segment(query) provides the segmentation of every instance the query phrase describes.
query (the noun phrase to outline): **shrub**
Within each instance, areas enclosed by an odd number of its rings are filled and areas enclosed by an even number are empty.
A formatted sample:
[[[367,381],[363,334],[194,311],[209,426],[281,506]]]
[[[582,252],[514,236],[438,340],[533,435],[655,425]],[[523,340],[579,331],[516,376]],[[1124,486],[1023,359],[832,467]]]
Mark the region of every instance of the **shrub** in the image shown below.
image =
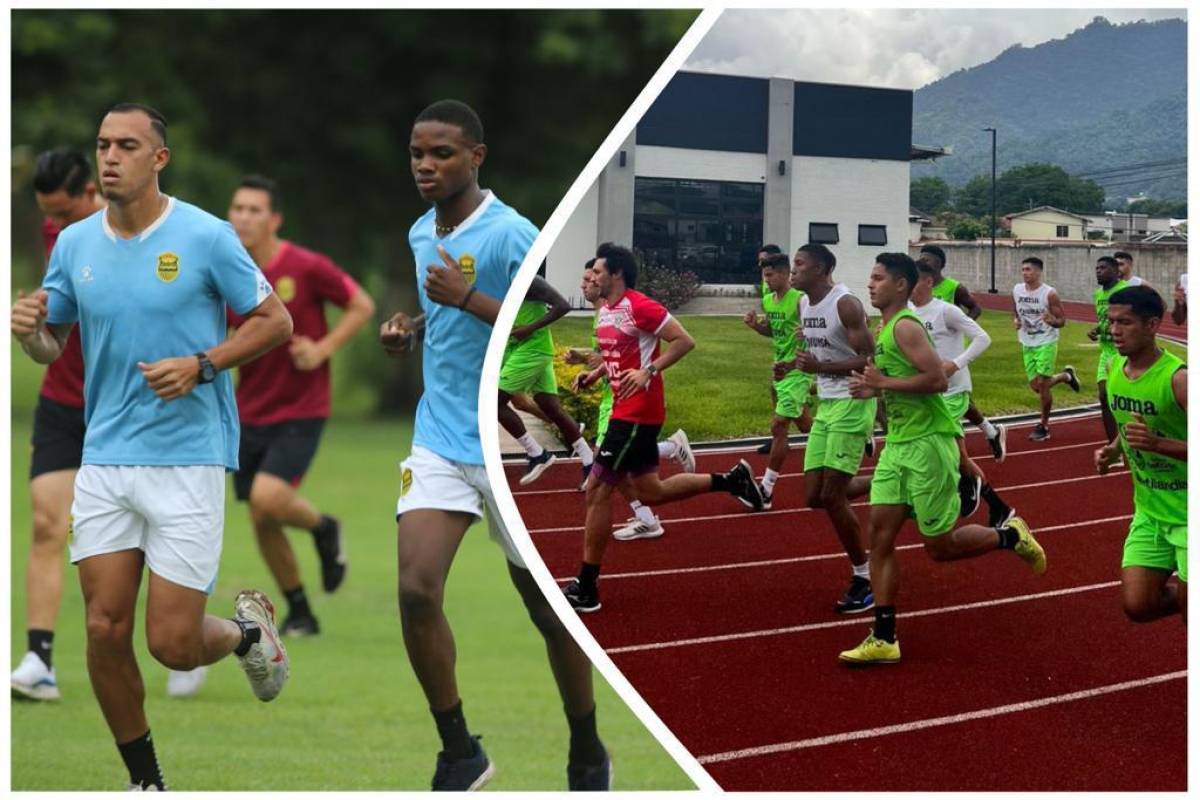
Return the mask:
[[[590,439],[594,438],[597,425],[599,406],[602,394],[599,381],[584,392],[574,393],[570,388],[577,375],[585,370],[584,366],[567,364],[564,359],[569,347],[556,345],[555,349],[554,370],[559,389],[559,398],[561,406],[577,423],[586,424],[586,438]]]
[[[678,271],[656,264],[640,263],[637,289],[662,304],[669,310],[674,311],[694,298],[702,284],[696,274],[690,271]]]

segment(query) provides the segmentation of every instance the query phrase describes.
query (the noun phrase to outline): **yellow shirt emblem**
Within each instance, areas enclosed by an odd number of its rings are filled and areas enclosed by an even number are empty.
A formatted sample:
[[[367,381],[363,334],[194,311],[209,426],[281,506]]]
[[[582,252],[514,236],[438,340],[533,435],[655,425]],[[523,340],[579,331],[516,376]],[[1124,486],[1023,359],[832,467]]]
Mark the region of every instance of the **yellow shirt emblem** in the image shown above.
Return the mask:
[[[157,259],[157,275],[160,280],[167,283],[174,281],[178,277],[179,271],[179,258],[177,254],[169,252],[160,253]]]

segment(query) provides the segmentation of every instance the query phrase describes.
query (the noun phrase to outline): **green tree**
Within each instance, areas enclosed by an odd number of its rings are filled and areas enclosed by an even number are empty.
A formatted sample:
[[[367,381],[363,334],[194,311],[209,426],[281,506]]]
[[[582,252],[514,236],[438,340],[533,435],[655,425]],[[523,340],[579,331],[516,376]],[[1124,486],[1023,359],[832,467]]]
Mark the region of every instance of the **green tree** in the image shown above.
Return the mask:
[[[954,192],[954,206],[957,211],[968,215],[981,216],[990,213],[991,195],[991,180],[990,175],[978,175]],[[998,211],[998,216],[1002,215]]]
[[[952,194],[950,186],[941,177],[931,176],[914,179],[910,185],[910,205],[929,214],[934,214],[949,208]]]
[[[949,226],[946,233],[951,239],[967,241],[973,241],[987,235],[989,225],[969,217],[963,217]]]

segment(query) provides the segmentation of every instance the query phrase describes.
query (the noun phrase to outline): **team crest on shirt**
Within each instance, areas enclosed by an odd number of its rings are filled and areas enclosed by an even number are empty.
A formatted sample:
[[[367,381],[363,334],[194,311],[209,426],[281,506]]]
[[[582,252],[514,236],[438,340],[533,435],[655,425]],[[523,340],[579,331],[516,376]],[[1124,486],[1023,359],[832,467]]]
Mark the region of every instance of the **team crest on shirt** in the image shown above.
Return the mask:
[[[80,276],[80,282],[89,282],[93,281],[93,271],[91,265],[86,265],[81,269]]]
[[[296,285],[294,279],[288,275],[280,278],[276,284],[275,289],[281,300],[286,303],[290,302],[295,298],[296,292]]]
[[[160,280],[166,283],[172,282],[178,277],[179,271],[179,256],[171,252],[165,252],[158,255],[157,262],[157,275]]]
[[[403,497],[408,493],[411,488],[413,479],[413,474],[411,468],[405,467],[402,472],[401,486],[400,491],[400,496]]]
[[[474,284],[476,279],[476,261],[474,256],[470,254],[464,254],[457,259],[459,266],[468,284]]]

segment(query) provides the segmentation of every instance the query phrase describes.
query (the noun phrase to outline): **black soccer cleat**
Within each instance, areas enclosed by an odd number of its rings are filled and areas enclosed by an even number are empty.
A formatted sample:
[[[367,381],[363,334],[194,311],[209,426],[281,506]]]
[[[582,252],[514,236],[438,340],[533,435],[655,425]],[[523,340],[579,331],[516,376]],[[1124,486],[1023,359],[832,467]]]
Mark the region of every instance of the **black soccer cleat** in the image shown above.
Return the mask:
[[[996,434],[994,437],[986,438],[994,459],[997,463],[1001,463],[1005,460],[1007,449],[1006,445],[1007,439],[1007,428],[1003,425],[995,425]]]
[[[1067,385],[1076,393],[1080,392],[1081,388],[1075,368],[1070,365],[1064,366],[1064,372],[1068,378]]]
[[[844,594],[835,604],[835,612],[841,614],[856,614],[871,609],[874,605],[874,598],[872,588],[869,579],[853,575],[849,586]]]
[[[749,464],[743,459],[728,472],[725,477],[729,484],[729,492],[747,507],[755,511],[760,511],[764,509],[764,500],[761,488],[754,477],[753,471]]]
[[[1038,423],[1028,437],[1031,440],[1037,442],[1043,442],[1049,440],[1051,436],[1048,426]]]
[[[323,514],[320,525],[313,530],[314,540],[321,565],[322,585],[325,592],[331,593],[337,590],[344,580],[348,565],[348,561],[343,545],[339,519]]]
[[[585,791],[610,791],[612,782],[612,764],[610,754],[606,751],[602,763],[593,765],[569,763],[567,768],[568,788],[570,792]]]
[[[547,451],[543,450],[542,454],[536,457],[527,457],[527,464],[525,472],[519,482],[522,486],[527,485],[535,481],[551,466],[556,462],[556,457]]]
[[[281,636],[297,637],[304,637],[319,634],[319,625],[315,616],[309,614],[301,616],[289,615],[280,626],[278,630]]]
[[[584,587],[580,580],[576,579],[563,588],[563,593],[574,610],[578,613],[591,613],[599,610],[601,606],[598,590],[598,585],[594,585],[589,589]]]
[[[463,792],[479,790],[495,775],[495,768],[480,744],[478,736],[471,736],[473,752],[471,756],[459,759],[450,759],[445,751],[439,752],[434,776],[431,785],[432,791],[454,791]]]
[[[982,479],[974,475],[960,475],[958,486],[958,492],[960,500],[960,518],[967,518],[974,514],[980,504],[980,497],[982,486]]]

